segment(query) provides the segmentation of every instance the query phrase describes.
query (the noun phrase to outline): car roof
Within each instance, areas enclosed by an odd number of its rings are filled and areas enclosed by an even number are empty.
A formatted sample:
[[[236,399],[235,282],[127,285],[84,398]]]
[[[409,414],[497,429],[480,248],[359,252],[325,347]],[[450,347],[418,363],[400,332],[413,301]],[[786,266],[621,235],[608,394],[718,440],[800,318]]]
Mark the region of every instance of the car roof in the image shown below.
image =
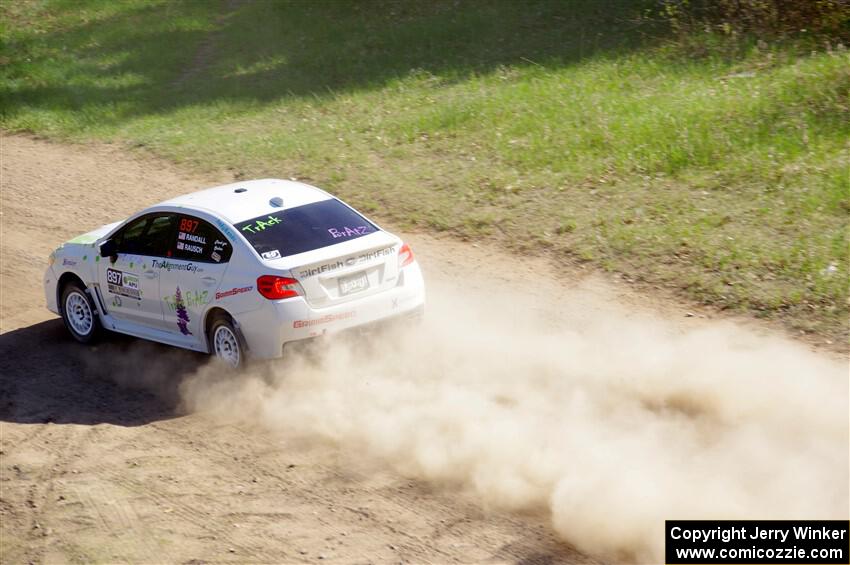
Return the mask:
[[[214,187],[179,196],[160,203],[157,206],[169,206],[208,211],[233,224],[262,215],[332,198],[332,196],[320,189],[300,182],[276,179],[260,179],[233,183]],[[277,205],[270,201],[275,198],[282,198],[283,206]]]

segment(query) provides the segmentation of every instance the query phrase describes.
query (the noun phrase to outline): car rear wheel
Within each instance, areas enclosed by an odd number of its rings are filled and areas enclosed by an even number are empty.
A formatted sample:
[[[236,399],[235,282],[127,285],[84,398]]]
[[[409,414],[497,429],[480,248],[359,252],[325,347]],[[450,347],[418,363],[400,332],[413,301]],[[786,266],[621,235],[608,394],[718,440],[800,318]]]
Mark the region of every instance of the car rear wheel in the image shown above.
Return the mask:
[[[95,340],[99,333],[101,328],[96,309],[91,297],[87,294],[81,284],[77,282],[70,282],[64,288],[62,294],[62,318],[67,329],[76,340],[82,343],[89,343]]]
[[[238,334],[230,320],[223,316],[218,316],[211,325],[210,334],[210,350],[213,355],[234,369],[240,368],[244,362],[244,349]]]

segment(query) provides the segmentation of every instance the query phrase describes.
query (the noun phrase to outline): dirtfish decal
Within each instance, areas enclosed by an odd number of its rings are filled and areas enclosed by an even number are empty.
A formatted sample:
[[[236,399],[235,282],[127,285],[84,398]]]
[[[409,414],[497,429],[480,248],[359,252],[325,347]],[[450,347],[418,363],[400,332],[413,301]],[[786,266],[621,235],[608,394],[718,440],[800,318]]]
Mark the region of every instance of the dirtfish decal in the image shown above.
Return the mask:
[[[304,278],[327,272],[330,272],[345,267],[349,267],[358,264],[370,261],[377,258],[392,255],[395,251],[395,247],[391,247],[382,249],[361,254],[361,255],[349,257],[344,260],[339,260],[333,263],[324,264],[306,269],[299,272],[298,275]]]

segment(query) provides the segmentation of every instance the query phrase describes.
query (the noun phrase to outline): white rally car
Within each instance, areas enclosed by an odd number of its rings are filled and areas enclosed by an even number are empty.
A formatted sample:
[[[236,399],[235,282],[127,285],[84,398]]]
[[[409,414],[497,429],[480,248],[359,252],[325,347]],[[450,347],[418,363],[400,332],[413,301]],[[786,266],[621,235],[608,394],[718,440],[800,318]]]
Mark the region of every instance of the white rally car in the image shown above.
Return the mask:
[[[192,350],[214,354],[236,368],[249,356],[253,358],[280,358],[285,344],[392,319],[421,316],[425,298],[423,276],[409,246],[338,199],[317,188],[302,183],[271,179],[234,183],[181,196],[143,210],[123,222],[107,225],[64,243],[51,254],[43,282],[48,309],[62,316],[68,330],[79,342],[90,342],[102,328]]]

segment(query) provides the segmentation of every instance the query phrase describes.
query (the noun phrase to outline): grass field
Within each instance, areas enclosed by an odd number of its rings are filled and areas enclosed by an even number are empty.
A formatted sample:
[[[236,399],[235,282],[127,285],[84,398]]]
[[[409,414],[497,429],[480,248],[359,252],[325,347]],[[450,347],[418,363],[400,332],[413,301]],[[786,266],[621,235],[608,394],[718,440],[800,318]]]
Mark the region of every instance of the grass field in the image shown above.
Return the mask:
[[[547,252],[566,261],[584,261],[652,283],[676,288],[697,301],[783,320],[794,328],[848,344],[848,243],[850,211],[850,55],[844,46],[800,39],[774,43],[706,39],[698,57],[665,39],[663,26],[636,20],[654,2],[597,1],[471,2],[177,2],[152,0],[78,1],[3,1],[0,128],[77,141],[104,140],[129,144],[201,169],[231,169],[240,177],[279,176],[305,179],[333,191],[377,217],[403,227],[447,231],[467,240],[495,240],[521,253]]]

